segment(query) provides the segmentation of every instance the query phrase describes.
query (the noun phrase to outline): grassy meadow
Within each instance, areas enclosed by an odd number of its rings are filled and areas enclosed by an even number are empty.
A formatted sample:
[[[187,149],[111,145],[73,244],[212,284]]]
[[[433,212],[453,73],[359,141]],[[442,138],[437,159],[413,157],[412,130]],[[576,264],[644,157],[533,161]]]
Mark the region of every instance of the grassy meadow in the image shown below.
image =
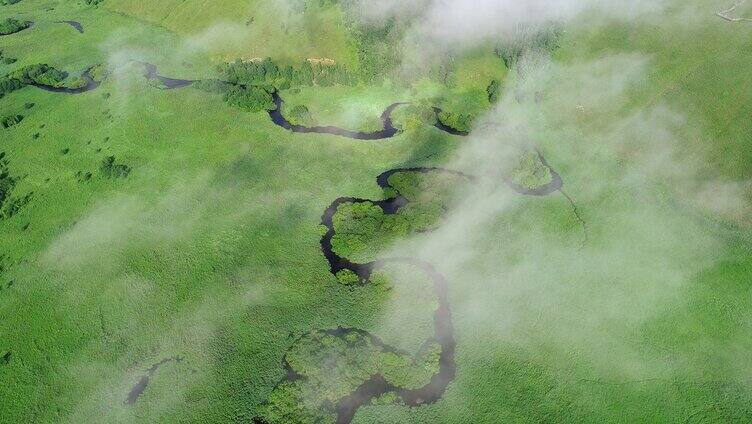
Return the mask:
[[[752,108],[752,25],[726,22],[713,14],[726,5],[708,0],[693,0],[640,20],[587,25],[590,15],[568,22],[540,75],[507,68],[490,43],[425,64],[426,72],[405,76],[399,66],[387,67],[373,79],[373,61],[394,55],[366,24],[357,27],[347,2],[302,0],[296,1],[105,0],[96,5],[64,0],[25,0],[0,7],[0,16],[34,21],[33,27],[0,38],[0,68],[0,77],[41,62],[76,75],[100,63],[110,71],[98,89],[79,94],[52,93],[30,85],[0,96],[0,117],[24,116],[0,134],[0,316],[0,423],[115,422],[250,422],[260,414],[287,422],[335,422],[318,397],[350,391],[376,369],[410,388],[425,384],[436,366],[420,345],[432,335],[434,299],[422,271],[403,268],[380,284],[346,286],[333,275],[321,250],[322,214],[335,198],[349,196],[377,201],[395,194],[376,185],[376,176],[393,168],[448,167],[478,176],[477,182],[460,184],[439,206],[432,190],[407,178],[398,191],[419,197],[416,187],[431,195],[426,204],[391,215],[343,206],[335,217],[337,252],[356,261],[392,255],[417,256],[432,263],[446,277],[456,343],[456,376],[438,402],[410,408],[386,395],[357,410],[353,423],[644,422],[752,422],[752,195],[752,123],[747,118]],[[267,57],[295,66],[311,58],[328,58],[359,76],[352,85],[282,87],[283,113],[304,105],[309,125],[332,125],[356,131],[378,131],[382,111],[393,102],[410,102],[393,115],[401,132],[388,140],[364,141],[323,134],[294,133],[274,125],[266,112],[247,112],[222,96],[192,87],[162,91],[145,79],[136,60],[157,64],[160,75],[194,80],[222,78],[218,63]],[[537,147],[564,181],[563,193],[525,197],[504,184],[509,172],[530,186],[551,176],[528,152],[515,163],[501,153],[518,144]],[[282,399],[282,415],[267,412],[284,373],[281,363],[287,353],[310,377],[315,399]],[[391,356],[372,346],[354,354],[340,339],[316,338],[318,329],[359,328],[408,353]],[[473,134],[455,137],[433,126],[432,107],[471,118]],[[124,401],[149,368],[167,358],[180,358],[159,367],[134,405]],[[502,99],[489,102],[488,86],[496,79]],[[79,33],[60,20],[80,21],[85,32]],[[327,357],[308,338],[336,352]],[[6,204],[28,197],[10,212]],[[447,191],[444,179],[431,188]]]

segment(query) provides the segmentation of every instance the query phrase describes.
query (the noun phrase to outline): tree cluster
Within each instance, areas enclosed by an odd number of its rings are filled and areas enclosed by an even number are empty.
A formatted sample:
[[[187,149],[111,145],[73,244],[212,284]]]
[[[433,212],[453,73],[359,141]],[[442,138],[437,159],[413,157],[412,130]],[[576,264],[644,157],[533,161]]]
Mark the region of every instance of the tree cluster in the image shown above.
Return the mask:
[[[5,95],[10,93],[23,87],[26,85],[20,80],[15,78],[11,78],[7,77],[0,78],[0,98],[4,97]]]
[[[559,47],[559,39],[561,35],[561,29],[556,24],[549,24],[542,28],[536,30],[528,27],[520,27],[515,35],[509,40],[499,44],[494,51],[497,56],[503,60],[507,68],[511,69],[516,66],[520,59],[526,54],[532,52],[550,52]]]
[[[274,110],[276,107],[272,96],[273,88],[261,86],[235,84],[219,80],[205,80],[194,82],[194,87],[210,93],[218,94],[222,94],[225,101],[232,105],[250,112],[256,112],[268,110]]]
[[[469,132],[472,128],[473,116],[468,114],[458,113],[446,111],[441,111],[438,116],[439,121],[443,124],[458,131]]]
[[[10,57],[6,55],[5,54],[1,49],[0,52],[0,63],[5,64],[12,64],[16,62],[17,60],[16,58]]]
[[[358,70],[361,80],[367,83],[376,83],[380,81],[399,64],[401,52],[399,48],[400,30],[393,19],[381,26],[365,25],[358,25],[352,30],[356,40],[358,59]]]
[[[313,126],[316,124],[315,120],[307,107],[303,105],[298,104],[284,110],[284,114],[288,121],[294,125]]]
[[[32,23],[31,21],[18,20],[14,18],[7,18],[0,21],[0,35],[7,35],[15,33],[30,27]]]
[[[46,64],[34,64],[21,69],[21,79],[27,84],[38,84],[53,87],[63,87],[68,74],[67,72],[58,70]]]
[[[423,127],[427,125],[433,125],[436,121],[436,115],[433,109],[429,106],[422,104],[411,104],[402,106],[395,111],[393,118],[394,124],[403,130],[415,129]]]
[[[46,64],[34,64],[22,68],[8,74],[0,80],[18,80],[23,85],[38,84],[53,87],[63,87],[68,76],[67,72],[58,70]]]
[[[335,233],[332,239],[332,246],[336,253],[358,263],[364,263],[374,260],[398,239],[414,233],[429,231],[439,222],[444,212],[451,186],[456,186],[457,176],[434,173],[401,172],[390,176],[389,183],[410,202],[395,214],[387,214],[377,205],[372,202],[346,203],[339,206],[333,218]]]
[[[493,79],[490,83],[486,90],[488,97],[489,103],[495,103],[499,100],[501,93],[501,86],[499,80]]]
[[[327,64],[310,61],[305,61],[297,67],[287,65],[281,66],[270,58],[258,61],[245,61],[237,60],[233,62],[221,65],[217,67],[224,80],[204,80],[195,83],[195,87],[211,93],[222,94],[225,101],[233,105],[252,112],[276,109],[272,94],[277,90],[283,90],[293,86],[306,86],[317,85],[326,86],[355,84],[356,80],[346,68],[335,64]],[[298,109],[292,112],[299,113],[300,120],[310,120],[310,114],[305,110]]]
[[[33,194],[29,193],[23,196],[12,196],[20,179],[11,175],[8,166],[9,162],[5,157],[5,152],[0,152],[0,221],[11,218],[24,206],[30,201]]]
[[[227,85],[224,95],[224,99],[230,104],[251,112],[257,112],[267,110],[274,110],[276,106],[271,95],[268,90],[262,87],[252,86]]]
[[[309,424],[335,423],[332,406],[355,390],[365,381],[374,375],[382,375],[385,380],[398,387],[417,388],[427,383],[439,367],[440,345],[433,343],[416,356],[376,343],[366,331],[341,329],[339,334],[328,331],[315,331],[302,337],[285,355],[285,359],[293,370],[304,378],[282,382],[276,386],[261,409],[261,414],[268,423]],[[397,396],[387,398],[397,402]]]
[[[24,119],[24,115],[10,115],[3,117],[1,121],[0,122],[1,123],[3,128],[9,128],[18,124]]]
[[[539,154],[533,150],[529,150],[522,153],[517,164],[511,171],[508,178],[514,183],[522,187],[533,189],[539,188],[551,183],[553,177],[550,168],[543,163]]]
[[[0,98],[27,85],[40,85],[58,88],[64,87],[71,88],[79,88],[86,85],[86,80],[81,76],[67,82],[68,73],[57,69],[46,64],[34,64],[22,68],[12,72],[0,78]]]
[[[109,156],[104,158],[100,166],[100,170],[103,175],[108,178],[123,178],[127,177],[131,173],[131,169],[128,165],[124,164],[119,164],[115,162],[115,156]]]
[[[219,70],[227,82],[237,85],[269,86],[279,89],[285,89],[291,86],[308,86],[317,85],[322,86],[345,85],[352,85],[356,83],[356,79],[345,67],[335,64],[329,64],[307,60],[297,66],[285,65],[280,65],[270,58],[257,61],[243,61],[239,60],[219,66]]]

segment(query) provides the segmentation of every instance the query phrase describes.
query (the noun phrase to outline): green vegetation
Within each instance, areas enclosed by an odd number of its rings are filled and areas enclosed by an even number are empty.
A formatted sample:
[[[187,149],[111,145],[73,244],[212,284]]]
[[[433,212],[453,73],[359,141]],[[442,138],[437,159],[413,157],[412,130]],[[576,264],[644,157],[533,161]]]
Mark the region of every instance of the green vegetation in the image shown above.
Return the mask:
[[[256,112],[266,110],[274,110],[276,106],[273,101],[271,93],[275,90],[288,88],[292,85],[297,86],[329,86],[337,84],[349,84],[354,83],[352,77],[343,67],[310,61],[304,61],[298,68],[289,65],[281,66],[269,58],[259,61],[242,61],[238,60],[218,67],[218,72],[223,76],[222,80],[211,79],[197,82],[195,87],[211,93],[223,94],[224,100],[233,105],[250,112]],[[296,111],[301,115],[292,114],[292,119],[311,119],[299,105]]]
[[[396,241],[416,232],[425,232],[435,227],[439,221],[447,205],[448,197],[447,188],[462,185],[464,179],[460,177],[430,172],[426,174],[411,172],[399,172],[390,176],[389,183],[410,202],[396,214],[385,214],[380,207],[371,202],[341,204],[333,218],[335,233],[332,242],[333,250],[340,255],[358,263],[373,261]]]
[[[9,75],[8,78],[18,78],[26,84],[31,84],[35,83],[52,87],[63,87],[65,79],[69,76],[66,72],[58,70],[45,64],[39,64],[26,67]]]
[[[20,178],[12,176],[8,168],[9,162],[5,157],[5,152],[0,152],[0,221],[9,219],[19,212],[25,206],[29,203],[33,195],[32,192],[22,196],[16,194],[16,189]]]
[[[478,177],[475,184],[440,174],[397,173],[389,180],[411,203],[388,216],[371,201],[337,210],[335,251],[355,262],[402,255],[424,259],[445,276],[456,343],[457,375],[437,403],[410,408],[390,393],[359,409],[352,423],[645,422],[751,422],[752,226],[750,133],[752,106],[750,25],[728,23],[713,15],[720,5],[706,0],[677,1],[634,18],[604,17],[595,12],[562,22],[555,36],[531,36],[521,45],[488,39],[475,47],[413,43],[422,27],[409,16],[366,23],[355,13],[358,2],[321,0],[109,0],[94,7],[87,1],[5,0],[2,16],[36,21],[34,28],[1,39],[0,118],[16,124],[0,131],[0,347],[0,421],[16,423],[249,422],[262,415],[272,423],[332,422],[332,402],[377,370],[396,383],[419,387],[436,368],[436,349],[420,350],[434,334],[435,292],[422,271],[410,267],[361,282],[348,270],[333,276],[321,251],[321,215],[340,196],[379,200],[398,194],[378,187],[373,178],[388,169],[430,166],[456,168]],[[393,111],[394,125],[404,130],[391,139],[370,142],[320,134],[291,133],[273,124],[266,113],[275,89],[284,101],[283,112],[291,122],[367,131],[381,128],[380,115],[393,102],[407,102]],[[156,64],[162,76],[200,81],[191,87],[157,91],[132,58]],[[531,189],[550,183],[551,169],[561,174],[566,195],[524,196],[507,187],[506,179]],[[186,359],[161,366],[135,404],[123,405],[129,392],[154,363],[177,355]],[[100,88],[71,96],[32,86],[77,87],[79,72],[88,69]],[[516,64],[529,48],[545,56],[544,67],[528,74]],[[434,106],[445,112],[441,122],[473,131],[470,137],[453,136],[436,128]],[[508,163],[522,142],[540,147],[550,169],[531,151]],[[68,18],[85,23],[84,36],[55,22]],[[306,379],[286,380],[284,358]],[[362,328],[348,339],[325,329]],[[539,102],[515,100],[518,90],[529,100],[540,91]],[[749,16],[749,5],[737,7],[736,16]],[[396,350],[382,348],[367,333]]]
[[[381,26],[377,26],[352,24],[356,47],[359,73],[362,80],[367,83],[375,83],[380,82],[393,70],[399,65],[399,40],[402,32],[395,20],[390,20]]]
[[[521,26],[509,40],[498,45],[494,51],[497,56],[502,59],[505,65],[509,69],[514,68],[522,57],[530,52],[537,53],[543,52],[547,53],[552,51],[559,47],[559,40],[561,36],[561,30],[557,24],[550,24],[537,28],[526,26]]]
[[[219,0],[214,7],[206,8],[206,0],[165,0],[145,3],[140,0],[105,1],[104,8],[125,16],[134,17],[133,21],[150,22],[187,38],[201,33],[207,36],[200,45],[205,49],[207,58],[215,63],[229,62],[239,58],[247,60],[258,58],[271,57],[278,61],[297,63],[309,58],[326,58],[350,68],[356,65],[356,58],[352,49],[354,38],[345,21],[344,14],[337,2],[313,0],[282,2],[274,0]]]
[[[266,89],[254,86],[248,86],[226,85],[226,90],[224,94],[224,99],[230,104],[251,112],[256,112],[266,110],[274,110],[276,106],[273,101],[272,96]]]
[[[490,103],[496,103],[499,99],[501,95],[500,88],[501,90],[500,83],[497,79],[492,80],[487,88],[488,99]]]
[[[327,401],[333,402],[353,391],[356,387],[370,376],[378,373],[387,376],[387,380],[399,386],[416,388],[424,385],[431,376],[438,371],[438,357],[435,347],[427,350],[426,354],[414,361],[410,356],[389,350],[375,344],[368,336],[356,331],[346,331],[343,336],[328,334],[321,331],[316,331],[302,338],[287,354],[286,359],[293,369],[308,378],[321,404]],[[353,374],[342,375],[340,381],[332,377],[332,370],[320,365],[329,363],[341,365],[348,364],[343,368],[352,370]]]
[[[388,178],[389,185],[396,190],[410,202],[414,205],[427,206],[431,204],[436,205],[449,206],[453,196],[456,196],[458,191],[464,189],[469,182],[466,177],[461,176],[440,171],[416,172],[410,171],[401,171],[393,174]]]
[[[89,73],[93,80],[98,81],[103,81],[109,76],[111,71],[106,64],[98,64],[89,69]]]
[[[359,283],[360,279],[356,273],[348,269],[337,272],[336,276],[338,281],[342,284],[346,286],[354,285]]]
[[[15,63],[17,59],[12,57],[6,56],[4,52],[0,49],[0,62],[7,65]]]
[[[18,90],[26,85],[20,80],[15,78],[10,78],[6,77],[0,78],[0,97],[2,97],[13,91]]]
[[[350,85],[355,82],[354,78],[343,66],[325,61],[319,61],[311,59],[303,61],[300,65],[296,66],[287,65],[281,66],[269,57],[259,61],[242,61],[238,60],[219,67],[219,72],[232,84],[267,86],[282,88],[292,86],[315,86]]]
[[[86,81],[81,77],[70,79],[68,73],[57,69],[46,64],[36,64],[23,67],[0,78],[0,98],[12,92],[20,89],[28,85],[38,84],[56,88],[78,88],[86,85]]]
[[[267,58],[261,61],[256,61],[244,62],[239,60],[219,67],[220,73],[224,75],[227,81],[233,84],[256,85],[274,85],[280,77],[280,72],[279,67],[271,58]]]
[[[534,189],[546,186],[552,181],[552,176],[550,168],[546,166],[542,162],[539,153],[534,151],[527,151],[521,154],[518,163],[512,169],[509,176],[510,181],[519,186],[530,189]]]
[[[465,132],[469,132],[472,128],[474,118],[470,114],[458,113],[447,111],[442,111],[438,114],[438,118],[441,123],[456,130]]]
[[[434,124],[437,119],[436,113],[431,106],[410,104],[399,107],[393,114],[392,118],[396,126],[404,130],[413,130]]]
[[[10,115],[3,117],[0,122],[2,123],[3,128],[9,128],[20,123],[23,120],[24,116],[22,115]]]
[[[23,30],[28,28],[32,25],[32,21],[27,21],[19,20],[12,18],[5,18],[4,20],[0,20],[0,36],[12,34]]]
[[[261,413],[268,422],[287,424],[316,424],[335,423],[334,415],[322,410],[321,405],[307,405],[308,401],[305,397],[309,393],[304,393],[300,384],[285,382],[278,385],[270,394],[266,404],[261,409]]]
[[[382,130],[383,126],[380,116],[388,106],[398,100],[400,95],[399,90],[389,86],[366,86],[362,85],[352,86],[337,85],[328,87],[310,86],[295,87],[279,92],[284,101],[283,113],[288,119],[297,117],[290,111],[300,106],[305,107],[310,115],[310,120],[317,125],[332,125],[342,128],[366,132]]]
[[[424,386],[439,369],[440,346],[434,342],[423,343],[431,334],[431,318],[437,302],[431,294],[431,282],[408,266],[381,270],[372,277],[368,286],[376,290],[386,290],[410,297],[410,307],[399,314],[400,323],[410,322],[410,327],[418,327],[419,331],[403,329],[403,335],[417,338],[409,350],[391,347],[363,330],[338,328],[330,330],[315,330],[296,339],[283,358],[289,367],[299,377],[293,381],[283,381],[275,387],[262,407],[260,415],[270,422],[279,423],[334,422],[333,407],[339,400],[348,395],[365,381],[377,374],[395,386],[412,389]],[[380,398],[377,402],[383,405],[399,405],[398,397],[392,395]]]
[[[100,170],[103,175],[108,178],[123,178],[127,177],[131,173],[131,169],[128,165],[115,163],[115,156],[108,156],[101,161]]]
[[[193,87],[204,91],[208,93],[217,94],[223,94],[229,90],[229,85],[233,85],[224,81],[216,79],[206,79],[194,82]]]
[[[358,263],[366,263],[374,260],[395,242],[410,234],[428,231],[435,227],[440,220],[449,200],[449,188],[461,186],[465,182],[463,177],[448,175],[438,172],[419,173],[415,172],[398,172],[389,177],[389,183],[410,202],[395,214],[385,214],[378,206],[371,202],[341,204],[333,218],[335,234],[332,240],[332,246],[337,254]]]
[[[378,253],[386,249],[396,240],[404,237],[414,231],[424,229],[419,225],[423,222],[414,222],[403,215],[387,215],[377,206],[370,202],[345,204],[339,207],[333,220],[336,233],[331,241],[335,252],[342,256],[361,263],[371,261],[377,258]],[[428,211],[418,216],[425,216]]]
[[[296,105],[290,108],[285,108],[283,113],[287,120],[294,125],[314,126],[316,123],[310,112],[306,106],[302,105]]]

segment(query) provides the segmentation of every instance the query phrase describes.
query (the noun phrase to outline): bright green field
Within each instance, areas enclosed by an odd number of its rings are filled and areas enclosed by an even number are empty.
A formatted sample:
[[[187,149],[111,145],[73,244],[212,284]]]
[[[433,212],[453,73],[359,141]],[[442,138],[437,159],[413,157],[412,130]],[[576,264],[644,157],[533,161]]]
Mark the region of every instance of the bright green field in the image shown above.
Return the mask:
[[[643,422],[752,422],[752,119],[752,24],[728,23],[713,15],[726,4],[694,0],[641,20],[590,26],[586,15],[568,24],[543,74],[531,81],[505,68],[490,47],[457,54],[446,82],[426,74],[411,79],[390,71],[378,83],[328,87],[295,87],[281,92],[287,106],[306,105],[316,123],[372,132],[380,128],[379,115],[392,102],[411,101],[477,117],[477,131],[467,138],[448,135],[428,124],[411,128],[386,141],[364,142],[328,135],[292,133],[274,125],[265,112],[248,113],[196,88],[160,91],[145,81],[132,58],[156,63],[162,76],[196,79],[219,77],[215,64],[238,58],[268,57],[297,64],[310,57],[331,58],[353,70],[363,69],[353,29],[337,1],[294,2],[248,1],[106,0],[96,7],[65,0],[26,0],[0,8],[0,19],[15,17],[36,21],[33,28],[0,38],[0,51],[18,62],[0,65],[0,75],[41,62],[74,73],[105,62],[113,71],[97,90],[72,96],[26,87],[0,98],[0,117],[23,114],[20,124],[0,129],[0,149],[16,182],[11,198],[32,194],[29,203],[0,224],[0,423],[115,422],[251,422],[284,374],[280,362],[302,334],[337,326],[365,329],[388,343],[414,353],[432,331],[424,278],[416,275],[414,288],[397,277],[393,286],[346,287],[333,276],[320,249],[322,211],[338,196],[384,199],[375,177],[388,169],[421,166],[447,166],[482,176],[475,191],[460,186],[434,231],[385,242],[393,252],[421,255],[447,277],[455,338],[457,374],[438,403],[412,408],[384,401],[359,409],[354,423]],[[562,178],[586,228],[562,193],[539,197],[517,195],[498,175],[514,167],[502,152],[517,144],[536,145]],[[166,358],[183,358],[158,368],[135,405],[123,404],[130,390],[152,365]],[[126,178],[106,178],[99,166],[109,156],[132,169]],[[486,90],[492,78],[500,81],[504,97],[491,115]],[[55,21],[80,20],[84,34]]]
[[[340,8],[322,5],[317,2],[283,2],[271,0],[179,0],[148,2],[137,0],[125,0],[105,3],[103,7],[116,13],[154,24],[184,36],[193,44],[209,53],[210,60],[221,61],[239,58],[250,59],[258,57],[267,57],[293,59],[310,58],[329,58],[341,63],[354,64],[350,44],[351,40],[343,24]]]

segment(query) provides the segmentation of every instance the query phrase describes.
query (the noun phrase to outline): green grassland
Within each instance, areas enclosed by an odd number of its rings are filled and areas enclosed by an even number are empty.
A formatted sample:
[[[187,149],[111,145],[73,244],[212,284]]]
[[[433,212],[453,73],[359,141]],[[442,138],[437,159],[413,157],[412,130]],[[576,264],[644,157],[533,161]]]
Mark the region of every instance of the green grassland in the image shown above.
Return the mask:
[[[376,176],[392,168],[445,165],[472,141],[434,129],[429,107],[478,118],[492,108],[486,88],[495,79],[506,94],[520,76],[487,48],[458,56],[446,76],[434,70],[406,79],[388,65],[373,81],[368,29],[354,27],[348,8],[329,1],[294,1],[288,10],[273,1],[105,1],[96,6],[68,0],[25,0],[0,7],[0,17],[34,21],[33,27],[0,38],[0,51],[14,63],[0,62],[0,77],[41,62],[75,75],[101,63],[111,72],[96,90],[70,96],[27,86],[0,97],[0,118],[24,116],[0,132],[0,254],[0,422],[249,422],[259,414],[277,422],[295,422],[297,408],[326,422],[333,417],[320,406],[337,398],[377,371],[408,387],[423,385],[436,367],[431,352],[413,357],[432,332],[434,303],[423,275],[407,267],[374,278],[375,283],[348,287],[331,274],[321,250],[321,214],[341,195],[377,200],[391,196],[375,183]],[[358,410],[353,423],[637,422],[749,422],[752,418],[752,266],[748,180],[751,176],[752,26],[729,24],[714,16],[716,2],[693,0],[691,26],[656,17],[629,23],[567,27],[552,55],[551,80],[540,79],[539,122],[530,140],[559,174],[587,224],[583,246],[583,227],[565,196],[526,197],[504,188],[502,197],[471,198],[479,210],[495,207],[514,196],[515,202],[485,226],[475,245],[449,245],[425,254],[447,277],[457,351],[457,374],[439,402],[412,408],[386,397]],[[406,129],[387,141],[367,142],[322,134],[294,134],[273,124],[265,111],[251,113],[201,89],[160,90],[144,79],[136,59],[158,64],[160,75],[191,79],[222,78],[216,64],[261,56],[294,66],[311,57],[332,59],[360,77],[354,85],[292,87],[281,91],[286,107],[305,106],[313,123],[369,132],[380,128],[379,116],[391,102],[411,101],[394,112],[397,127]],[[335,216],[337,253],[353,260],[372,260],[393,250],[400,239],[421,233],[411,241],[447,236],[444,225],[457,225],[453,199],[469,183],[396,174],[390,182],[415,203],[393,216],[364,205],[342,205]],[[629,73],[634,65],[648,70],[614,105],[602,91],[597,70]],[[359,328],[410,354],[394,356],[360,340],[331,339],[317,331],[340,327]],[[723,207],[696,194],[713,178],[741,188],[745,201]],[[523,186],[547,184],[550,175],[533,157],[523,154],[510,170]],[[158,369],[135,405],[123,404],[130,390],[152,365],[166,358],[182,358]],[[285,354],[297,370],[312,377],[303,384],[281,386]],[[465,268],[449,267],[449,258],[473,252]],[[84,34],[55,21],[80,20]],[[685,119],[675,118],[667,109],[683,110]]]
[[[246,59],[272,57],[276,59],[327,58],[349,65],[355,65],[352,47],[353,40],[344,25],[342,10],[325,2],[279,2],[271,0],[233,0],[211,1],[204,0],[144,2],[136,0],[103,3],[103,7],[123,15],[154,24],[184,36],[191,37],[195,43],[205,44],[210,53],[210,59],[219,62],[241,58]]]

